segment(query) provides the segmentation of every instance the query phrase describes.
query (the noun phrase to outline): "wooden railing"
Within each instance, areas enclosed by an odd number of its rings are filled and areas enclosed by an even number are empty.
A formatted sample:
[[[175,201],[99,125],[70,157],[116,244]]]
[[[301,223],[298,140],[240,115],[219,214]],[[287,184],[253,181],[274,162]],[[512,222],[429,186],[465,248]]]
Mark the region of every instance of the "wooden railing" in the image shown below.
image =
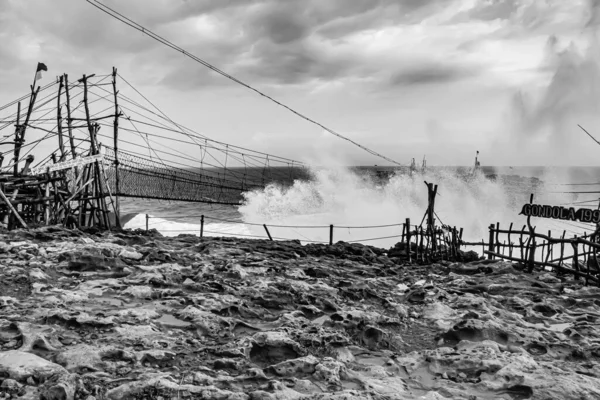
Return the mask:
[[[566,231],[560,236],[553,237],[551,231],[545,234],[535,232],[535,228],[528,229],[525,225],[521,230],[513,230],[513,223],[506,229],[501,229],[499,223],[489,225],[489,237],[488,242],[460,242],[465,246],[482,246],[482,250],[489,260],[498,258],[520,263],[526,266],[530,273],[536,268],[549,269],[560,274],[572,274],[576,279],[583,278],[586,284],[590,282],[600,285],[600,264],[597,257],[600,252],[600,244],[595,236],[586,234],[581,237],[576,236],[566,239]]]

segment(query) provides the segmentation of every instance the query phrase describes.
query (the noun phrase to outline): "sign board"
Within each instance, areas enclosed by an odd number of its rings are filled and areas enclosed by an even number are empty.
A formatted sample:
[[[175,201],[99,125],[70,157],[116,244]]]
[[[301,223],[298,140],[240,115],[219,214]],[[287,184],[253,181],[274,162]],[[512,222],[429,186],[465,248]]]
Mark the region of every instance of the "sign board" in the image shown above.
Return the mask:
[[[103,162],[104,158],[104,154],[99,154],[90,156],[61,162],[54,164],[37,167],[30,170],[30,174],[34,175],[46,173],[47,171],[52,172],[81,166],[89,164],[98,161]]]
[[[589,223],[600,223],[600,210],[596,210],[585,208],[576,209],[572,207],[567,207],[533,204],[525,204],[522,208],[520,215],[565,220],[577,221]]]

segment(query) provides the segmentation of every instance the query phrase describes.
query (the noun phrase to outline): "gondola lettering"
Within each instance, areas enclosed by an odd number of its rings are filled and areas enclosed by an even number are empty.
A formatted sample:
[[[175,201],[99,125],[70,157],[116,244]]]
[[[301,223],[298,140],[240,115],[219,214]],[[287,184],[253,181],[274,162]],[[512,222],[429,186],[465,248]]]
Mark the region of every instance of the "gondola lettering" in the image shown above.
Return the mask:
[[[595,210],[584,208],[576,209],[572,207],[567,207],[533,204],[524,204],[519,215],[524,215],[530,217],[550,218],[555,219],[577,221],[589,223],[600,223],[600,210]]]

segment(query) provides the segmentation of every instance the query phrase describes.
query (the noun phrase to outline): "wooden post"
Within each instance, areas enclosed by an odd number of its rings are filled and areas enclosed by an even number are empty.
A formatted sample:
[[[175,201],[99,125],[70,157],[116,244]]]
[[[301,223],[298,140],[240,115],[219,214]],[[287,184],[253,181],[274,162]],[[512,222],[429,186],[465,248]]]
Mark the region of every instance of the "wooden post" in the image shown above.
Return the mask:
[[[57,99],[57,131],[58,135],[59,149],[61,153],[60,161],[64,161],[66,157],[64,146],[62,127],[61,99],[61,95],[63,86],[63,76],[60,76],[59,81],[59,85]]]
[[[590,259],[588,255],[590,253],[587,251],[585,251],[585,243],[583,247],[584,251],[584,262],[586,266],[586,273],[585,284],[587,285],[589,284],[590,268]],[[595,248],[593,248],[590,246],[588,246],[590,250],[595,252]]]
[[[547,249],[545,262],[548,262],[551,258],[553,251],[553,244],[550,239],[547,243],[548,243],[548,249]],[[548,230],[548,237],[551,238],[552,238],[552,234],[551,230]]]
[[[435,222],[434,213],[435,207],[435,198],[437,193],[438,185],[434,185],[430,183],[425,182],[428,189],[428,198],[427,221],[427,233],[431,240],[432,247],[432,251],[435,252],[436,248],[436,244],[434,235],[435,233]]]
[[[15,126],[14,151],[14,156],[13,161],[15,164],[14,169],[19,168],[16,166],[17,160],[17,147],[19,143],[20,139],[20,133],[21,127],[20,123],[21,111],[21,102],[18,102],[17,109],[17,118]],[[6,222],[6,217],[5,219],[5,224]]]
[[[416,226],[415,229],[415,245],[416,243],[415,250],[416,248],[415,255],[415,261],[418,262],[419,260],[419,256],[420,250],[419,245],[420,247],[420,234],[421,234],[420,230],[418,226]]]
[[[530,242],[531,246],[528,250],[528,254],[529,265],[528,270],[531,274],[534,268],[535,246],[536,246],[535,239],[535,228],[532,227],[530,222],[531,220],[531,216],[527,216],[527,226],[529,230],[529,234],[530,236],[528,242]],[[534,195],[533,192],[530,196],[530,204],[533,204]]]
[[[406,230],[406,235],[407,251],[408,259],[409,263],[412,262],[411,257],[411,231],[410,218],[407,218],[405,222]]]
[[[452,244],[450,256],[453,257],[457,257],[458,253],[458,248],[457,250],[458,244],[457,231],[456,227],[454,227],[452,233]]]
[[[115,194],[116,202],[116,224],[119,229],[121,228],[120,215],[120,200],[119,196],[120,192],[120,178],[118,140],[119,115],[120,116],[118,105],[118,92],[116,88],[116,82],[117,70],[114,66],[112,75],[113,79],[112,82],[114,98],[115,113],[113,126],[114,152],[115,162],[114,160],[115,170],[115,184],[116,196]]]
[[[86,183],[79,191],[79,218],[78,223],[80,227],[87,224],[86,218],[88,197],[89,187],[89,183],[91,183],[90,176],[90,164],[84,166],[82,172],[81,171],[82,181]]]
[[[573,266],[575,271],[579,272],[579,267],[578,256],[579,258],[578,251],[578,246],[577,237],[575,234],[575,238],[574,236],[575,241],[572,245],[574,253],[573,258]],[[579,280],[579,274],[574,274],[574,278],[575,280]]]
[[[149,228],[149,215],[147,214],[145,215],[146,225],[146,232],[148,232]]]
[[[22,226],[23,228],[27,228],[27,225],[23,220],[17,211],[13,206],[8,198],[7,198],[2,190],[0,190],[0,196],[2,199],[7,205],[7,206],[12,213]]]
[[[425,262],[425,253],[423,247],[424,238],[425,234],[422,227],[420,227],[420,240],[419,249],[421,258],[421,262]]]
[[[28,110],[23,125],[20,126],[18,137],[15,141],[15,151],[14,149],[15,161],[14,168],[13,170],[14,176],[18,176],[18,167],[20,155],[20,151],[25,139],[26,128],[29,122],[38,93],[39,93],[40,88],[39,85],[35,92],[32,86],[32,93],[30,99]]]
[[[49,199],[50,195],[50,182],[45,183],[45,197],[46,199],[44,203],[44,207],[45,211],[44,216],[45,221],[44,221],[46,225],[50,225],[50,203]],[[50,177],[49,168],[48,166],[46,176],[48,178]]]
[[[68,75],[64,73],[65,91],[66,98],[67,120],[67,126],[68,132],[71,151],[72,158],[75,159],[77,155],[76,153],[76,149],[74,141],[74,138],[72,130],[72,122],[70,102]]]
[[[21,172],[21,175],[24,176],[28,175],[30,167],[34,160],[34,156],[30,154],[30,155],[27,156],[24,168],[23,169]]]
[[[582,246],[583,254],[582,253],[583,259],[583,265],[587,265],[587,254],[585,242]],[[587,232],[584,232],[584,234],[583,239],[587,241]],[[586,286],[587,284],[587,277],[586,279]]]
[[[490,224],[489,227],[489,236],[488,251],[490,252],[494,252],[494,224]],[[494,258],[492,254],[488,253],[488,260],[492,260]]]
[[[90,221],[93,225],[94,221],[93,217],[95,213],[97,214],[98,224],[110,229],[110,224],[106,212],[106,208],[105,199],[101,182],[98,162],[96,161],[89,169],[91,170],[94,181],[92,188],[92,211]],[[83,82],[84,88],[84,99],[83,99],[87,125],[90,138],[91,146],[90,155],[94,155],[98,154],[97,133],[100,125],[91,123],[88,98],[88,90],[87,83],[88,77],[84,74],[80,81]],[[96,204],[94,207],[94,199]]]
[[[536,246],[535,231],[535,227],[531,229],[531,249],[529,255],[529,262],[528,271],[529,273],[533,272],[533,270],[535,266],[535,258]]]
[[[333,233],[334,225],[332,224],[330,224],[329,241],[329,245],[333,245]]]
[[[200,238],[203,238],[204,224],[204,215],[201,215],[200,224]]]
[[[92,126],[90,118],[90,114],[88,100],[88,96],[87,81],[88,77],[84,74],[82,78],[78,81],[83,83],[84,87],[83,96],[83,100],[88,131],[90,137],[91,147],[91,155],[96,154],[96,148],[94,127]]]
[[[503,248],[501,252],[501,249],[499,237],[499,232],[500,228],[499,226],[499,222],[496,223],[495,241],[496,249],[496,253],[501,254],[503,254]]]
[[[402,226],[401,243],[404,244],[405,242],[405,238],[406,226],[403,222]],[[1,162],[0,164],[1,166]]]
[[[507,239],[509,246],[509,256],[512,257],[513,249],[512,245],[511,236],[513,224],[512,222],[509,227],[509,231],[508,234]]]
[[[263,224],[263,226],[268,236],[270,241],[273,241],[273,239],[266,225],[267,224]]]

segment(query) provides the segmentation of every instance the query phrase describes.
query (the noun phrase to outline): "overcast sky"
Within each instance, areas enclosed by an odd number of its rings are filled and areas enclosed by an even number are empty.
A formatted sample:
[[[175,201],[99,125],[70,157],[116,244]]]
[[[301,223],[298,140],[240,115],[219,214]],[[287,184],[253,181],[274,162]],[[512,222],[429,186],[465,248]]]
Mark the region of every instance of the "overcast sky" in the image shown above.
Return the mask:
[[[427,155],[429,165],[470,165],[476,149],[482,152],[482,165],[529,165],[552,164],[598,165],[599,148],[576,127],[578,122],[600,138],[599,102],[600,96],[599,52],[595,37],[599,20],[591,0],[165,0],[104,0],[104,3],[200,57],[339,132],[404,164]],[[83,0],[1,0],[0,5],[0,105],[26,93],[38,61],[44,62],[49,70],[41,84],[45,84],[64,72],[74,77],[92,73],[109,73],[112,66],[176,120],[214,139],[296,159],[309,159],[322,154],[334,154],[349,164],[386,164],[378,159],[329,134],[170,49],[101,12]]]

